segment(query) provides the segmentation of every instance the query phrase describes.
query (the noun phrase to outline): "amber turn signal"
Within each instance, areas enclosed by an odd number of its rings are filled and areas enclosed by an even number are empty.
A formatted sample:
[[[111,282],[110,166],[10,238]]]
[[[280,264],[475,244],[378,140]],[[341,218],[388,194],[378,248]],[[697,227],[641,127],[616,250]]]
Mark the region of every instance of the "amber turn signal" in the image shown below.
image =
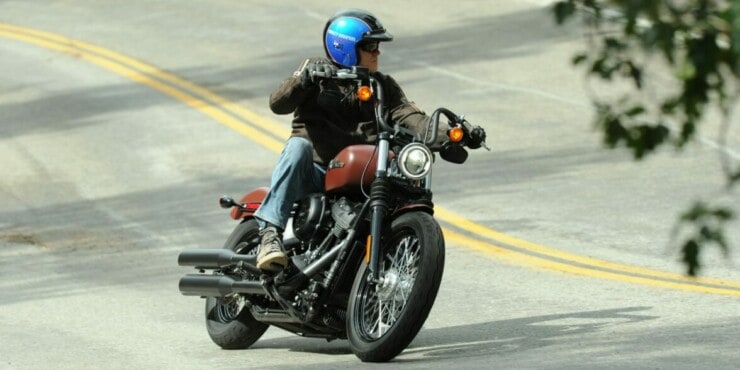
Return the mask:
[[[372,235],[368,235],[367,238],[366,245],[366,249],[365,260],[366,264],[370,264],[371,254]]]
[[[451,141],[456,143],[461,141],[462,140],[464,136],[464,132],[462,128],[458,126],[459,127],[454,127],[448,131],[448,137],[449,137]]]
[[[372,97],[373,94],[371,88],[368,86],[359,86],[357,90],[357,95],[360,101],[365,102],[370,101]]]

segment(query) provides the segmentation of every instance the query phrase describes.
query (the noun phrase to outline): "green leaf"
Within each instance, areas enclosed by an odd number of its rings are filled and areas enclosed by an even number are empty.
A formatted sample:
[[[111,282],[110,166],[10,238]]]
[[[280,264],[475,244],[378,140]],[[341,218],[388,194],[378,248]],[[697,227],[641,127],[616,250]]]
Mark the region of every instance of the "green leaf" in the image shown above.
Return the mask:
[[[682,146],[690,140],[694,135],[696,131],[696,126],[693,121],[687,120],[682,126],[681,130],[680,139],[678,143],[679,146]]]
[[[606,37],[604,40],[604,44],[607,49],[621,50],[625,49],[626,45],[625,43],[618,39],[614,37]]]
[[[733,172],[735,173],[731,173],[728,177],[729,185],[731,187],[735,185],[736,183],[740,183],[740,168]]]
[[[732,210],[725,208],[720,208],[713,211],[712,215],[717,218],[721,221],[728,221],[734,219],[734,213]]]
[[[612,148],[616,147],[616,145],[627,137],[627,130],[622,123],[621,117],[612,113],[611,111],[600,113],[597,125],[602,128],[604,134],[604,143],[607,147]]]
[[[631,61],[627,62],[629,76],[630,76],[638,89],[642,89],[642,69],[637,66]]]
[[[556,20],[557,24],[562,24],[575,13],[576,8],[574,2],[566,0],[564,1],[559,1],[554,5],[553,10]]]
[[[696,68],[693,63],[684,63],[677,71],[677,77],[682,80],[688,80],[696,76]]]
[[[588,56],[584,53],[580,53],[576,55],[575,56],[572,60],[572,64],[575,65],[581,64],[583,62],[587,60]]]
[[[627,116],[632,117],[636,116],[645,112],[645,107],[642,105],[636,105],[624,113]]]
[[[605,146],[612,148],[623,146],[630,150],[636,159],[640,159],[668,141],[672,137],[665,121],[678,122],[680,126],[673,143],[680,148],[697,136],[707,111],[717,111],[730,123],[740,80],[740,0],[692,0],[670,1],[618,0],[562,0],[557,2],[553,10],[558,23],[562,23],[581,9],[593,15],[585,25],[592,49],[574,56],[571,62],[586,70],[588,75],[608,81],[619,79],[631,81],[635,86],[623,97],[639,91],[655,77],[661,86],[671,87],[656,93],[657,99],[643,99],[632,105],[633,99],[597,101],[595,92],[593,101],[596,108],[595,126],[602,132]],[[717,245],[727,254],[728,242],[724,234],[725,225],[736,216],[730,207],[714,207],[698,202],[679,217],[674,236],[678,235],[678,227],[688,229],[686,238],[681,241],[681,249],[689,274],[695,276],[700,267],[699,254],[706,245]],[[731,168],[723,163],[730,191],[740,184],[740,166]],[[623,14],[616,24],[610,18],[608,26],[603,18],[602,6]],[[666,64],[674,71],[669,80],[664,82],[664,76],[647,67]],[[658,122],[644,122],[652,116],[646,112],[658,112]],[[619,88],[631,88],[631,84]]]
[[[671,98],[666,100],[661,103],[661,112],[665,114],[669,114],[673,113],[678,106],[679,106],[680,102],[679,98]]]
[[[700,267],[699,258],[698,260],[700,246],[695,240],[691,239],[684,244],[682,248],[683,260],[687,265],[687,271],[688,275],[692,276],[696,276],[697,272]]]
[[[702,202],[696,202],[689,210],[684,212],[681,217],[681,221],[688,221],[692,222],[698,219],[707,212],[707,206]]]

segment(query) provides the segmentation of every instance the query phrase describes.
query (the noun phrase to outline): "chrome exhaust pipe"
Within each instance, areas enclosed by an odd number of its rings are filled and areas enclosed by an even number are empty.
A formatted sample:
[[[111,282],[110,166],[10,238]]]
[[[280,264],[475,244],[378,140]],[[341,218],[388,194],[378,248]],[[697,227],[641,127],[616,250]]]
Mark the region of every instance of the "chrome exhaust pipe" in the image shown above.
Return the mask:
[[[181,278],[179,284],[179,289],[182,294],[186,296],[217,297],[222,297],[230,294],[237,293],[259,295],[265,295],[267,294],[260,281],[244,280],[236,280],[228,276],[222,275],[214,275],[188,274]]]

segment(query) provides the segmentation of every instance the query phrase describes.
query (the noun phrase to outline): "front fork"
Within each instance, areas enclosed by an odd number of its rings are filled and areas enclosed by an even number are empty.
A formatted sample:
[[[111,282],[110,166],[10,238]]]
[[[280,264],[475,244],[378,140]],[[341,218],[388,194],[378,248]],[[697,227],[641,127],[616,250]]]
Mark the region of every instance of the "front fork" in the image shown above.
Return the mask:
[[[371,273],[372,282],[380,282],[381,263],[380,259],[382,226],[389,207],[388,201],[389,189],[389,185],[387,173],[389,157],[389,148],[390,134],[386,132],[379,133],[377,170],[371,188],[370,198],[371,216],[371,224],[369,240],[367,241],[366,262],[368,262]],[[369,255],[369,262],[367,259]]]

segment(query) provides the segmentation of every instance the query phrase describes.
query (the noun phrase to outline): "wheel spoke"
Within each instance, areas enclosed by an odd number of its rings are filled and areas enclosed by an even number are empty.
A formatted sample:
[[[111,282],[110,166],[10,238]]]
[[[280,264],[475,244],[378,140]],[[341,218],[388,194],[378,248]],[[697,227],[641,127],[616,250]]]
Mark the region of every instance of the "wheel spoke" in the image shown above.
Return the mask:
[[[377,329],[376,338],[380,338],[384,333],[383,331],[384,327],[383,318],[383,314],[384,308],[383,303],[379,298],[378,303],[378,308],[379,314],[377,320]]]

